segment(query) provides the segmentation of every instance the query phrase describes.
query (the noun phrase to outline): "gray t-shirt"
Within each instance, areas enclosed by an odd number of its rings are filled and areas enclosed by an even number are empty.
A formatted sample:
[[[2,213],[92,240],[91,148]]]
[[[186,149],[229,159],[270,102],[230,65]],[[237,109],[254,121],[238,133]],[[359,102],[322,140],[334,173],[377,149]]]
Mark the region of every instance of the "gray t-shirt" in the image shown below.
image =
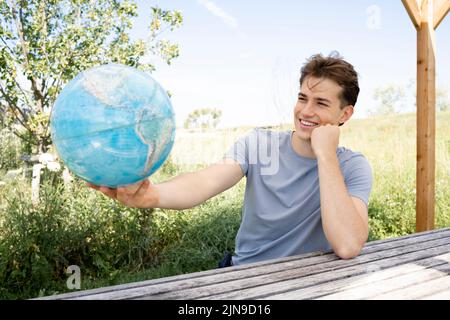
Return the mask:
[[[279,132],[260,129],[255,129],[237,141],[223,157],[233,159],[240,164],[241,168],[247,179],[243,208],[241,225],[236,238],[236,253],[233,257],[233,264],[237,265],[293,255],[320,250],[327,250],[332,249],[326,238],[322,227],[321,216],[318,165],[317,160],[303,157],[299,155],[293,150],[291,142],[292,131]],[[357,153],[343,147],[338,147],[336,152],[348,192],[351,196],[359,198],[368,204],[372,183],[372,172],[369,163],[361,153]]]

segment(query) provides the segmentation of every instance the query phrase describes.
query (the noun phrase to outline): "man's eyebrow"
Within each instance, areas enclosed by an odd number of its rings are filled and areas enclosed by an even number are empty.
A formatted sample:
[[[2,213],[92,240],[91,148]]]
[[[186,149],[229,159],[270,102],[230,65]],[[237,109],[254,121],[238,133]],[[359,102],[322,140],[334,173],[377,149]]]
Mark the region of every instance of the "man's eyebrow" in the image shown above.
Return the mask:
[[[325,98],[321,98],[320,97],[316,98],[316,100],[321,101],[328,102],[326,103],[331,103],[331,101]]]
[[[316,100],[322,102],[326,102],[330,104],[331,104],[331,101],[325,98],[317,97],[319,98],[313,98]],[[307,95],[301,92],[300,91],[298,95],[302,97],[307,97]]]

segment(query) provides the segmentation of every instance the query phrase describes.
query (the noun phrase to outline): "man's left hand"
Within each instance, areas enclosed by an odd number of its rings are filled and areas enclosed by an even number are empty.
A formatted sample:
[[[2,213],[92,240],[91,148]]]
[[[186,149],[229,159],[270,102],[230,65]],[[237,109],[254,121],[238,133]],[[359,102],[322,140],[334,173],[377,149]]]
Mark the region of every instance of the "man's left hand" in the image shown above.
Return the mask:
[[[336,150],[338,146],[339,142],[339,137],[340,131],[338,125],[325,124],[314,129],[311,134],[311,144],[314,152],[317,158],[325,156],[330,156],[336,155]]]

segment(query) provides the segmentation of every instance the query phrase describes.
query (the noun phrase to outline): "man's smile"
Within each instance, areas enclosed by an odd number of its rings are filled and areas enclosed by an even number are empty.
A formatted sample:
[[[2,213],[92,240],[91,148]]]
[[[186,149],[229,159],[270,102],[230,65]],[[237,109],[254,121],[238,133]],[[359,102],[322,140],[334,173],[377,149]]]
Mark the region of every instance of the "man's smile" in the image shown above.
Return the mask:
[[[310,128],[314,127],[319,126],[319,123],[314,122],[305,120],[300,118],[298,119],[301,126],[302,127],[306,128]]]

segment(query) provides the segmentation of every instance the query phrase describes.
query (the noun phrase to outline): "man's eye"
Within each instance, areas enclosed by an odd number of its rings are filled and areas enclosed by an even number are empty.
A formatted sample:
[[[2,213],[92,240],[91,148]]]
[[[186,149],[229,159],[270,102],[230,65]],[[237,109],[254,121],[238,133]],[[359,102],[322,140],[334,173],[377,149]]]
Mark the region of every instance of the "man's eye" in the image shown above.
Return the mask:
[[[329,106],[323,103],[319,103],[321,102],[317,103],[322,106],[328,107],[326,106]]]
[[[298,100],[302,101],[306,101],[307,100],[303,97],[299,97]]]

